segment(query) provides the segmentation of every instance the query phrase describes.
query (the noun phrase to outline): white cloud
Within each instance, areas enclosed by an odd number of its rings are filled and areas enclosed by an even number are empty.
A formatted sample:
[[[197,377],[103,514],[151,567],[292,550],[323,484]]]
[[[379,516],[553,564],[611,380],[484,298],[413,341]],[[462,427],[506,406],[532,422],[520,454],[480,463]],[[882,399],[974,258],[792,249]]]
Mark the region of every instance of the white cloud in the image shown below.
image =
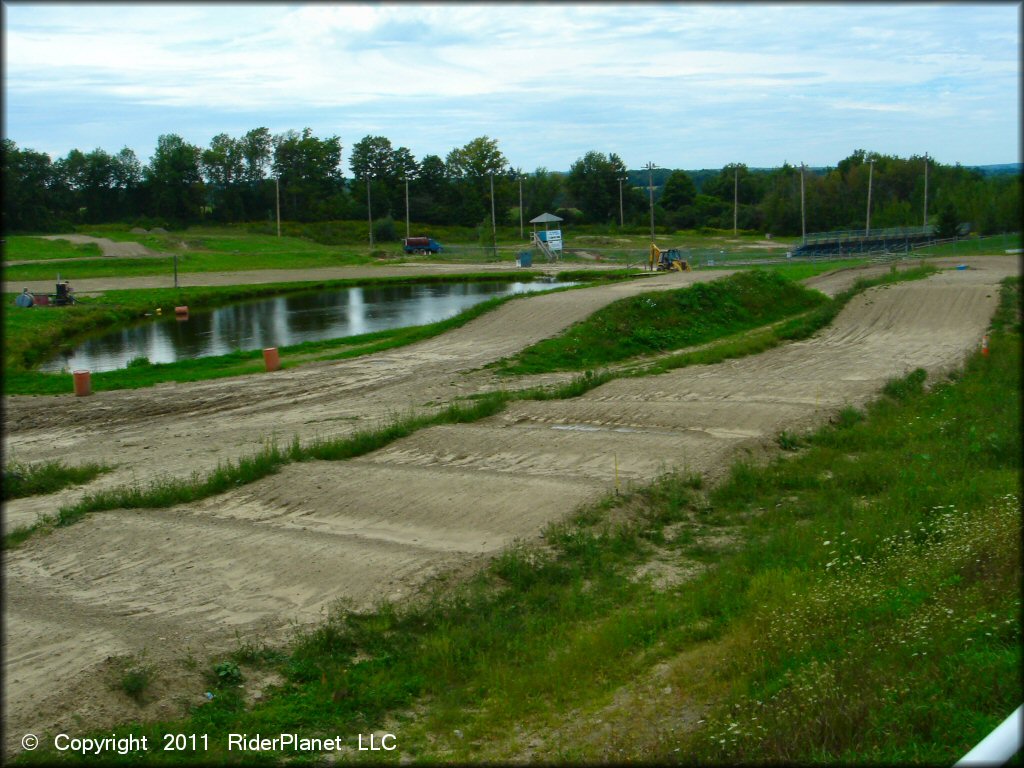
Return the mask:
[[[227,113],[294,115],[293,128],[309,124],[311,114],[344,113],[356,124],[417,130],[406,123],[426,99],[453,125],[442,135],[458,128],[501,137],[504,115],[542,114],[547,123],[514,123],[515,129],[540,137],[557,129],[584,141],[606,129],[608,145],[638,141],[637,119],[656,119],[644,141],[653,141],[665,125],[734,125],[736,115],[759,110],[763,127],[746,142],[767,142],[768,132],[816,122],[825,110],[870,114],[881,120],[901,120],[939,108],[948,115],[968,101],[976,114],[1017,113],[1019,7],[923,5],[606,4],[426,4],[388,3],[187,5],[183,4],[63,5],[16,3],[5,6],[5,89],[15,118],[7,127],[21,137],[21,116],[32,114],[38,126],[61,100],[93,101],[100,112],[110,99],[142,109],[170,108],[194,121]],[[952,142],[993,143],[979,137],[1005,127],[980,126],[969,112],[948,129]],[[1016,147],[1016,131],[1000,144]]]

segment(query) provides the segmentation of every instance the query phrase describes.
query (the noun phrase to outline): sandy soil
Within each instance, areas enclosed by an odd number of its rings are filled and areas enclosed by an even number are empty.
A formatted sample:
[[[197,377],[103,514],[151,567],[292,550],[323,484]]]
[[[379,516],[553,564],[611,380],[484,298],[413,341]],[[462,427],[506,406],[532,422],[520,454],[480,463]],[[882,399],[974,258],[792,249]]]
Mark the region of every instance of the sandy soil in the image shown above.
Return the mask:
[[[43,236],[42,239],[55,240],[66,240],[74,244],[96,244],[100,249],[104,257],[126,257],[155,256],[164,255],[157,253],[137,242],[117,242],[109,239],[77,234],[63,234],[57,235]]]
[[[818,423],[846,404],[861,405],[890,378],[921,366],[935,373],[956,365],[977,345],[998,300],[998,280],[1019,270],[1017,260],[973,258],[969,269],[870,292],[854,300],[822,335],[748,358],[641,379],[615,380],[575,400],[521,403],[482,423],[426,429],[356,461],[292,464],[275,476],[198,504],[166,510],[110,511],[30,541],[7,556],[5,566],[5,750],[16,750],[19,733],[73,727],[76,715],[96,726],[132,717],[163,716],[177,699],[195,701],[201,692],[197,677],[182,670],[182,658],[233,648],[236,635],[284,640],[294,624],[314,623],[339,598],[364,607],[382,599],[400,600],[446,569],[473,567],[517,538],[535,538],[543,525],[604,494],[619,483],[642,483],[676,467],[716,476],[739,449],[763,446],[783,429],[794,431]],[[366,358],[232,380],[75,397],[7,398],[4,419],[6,455],[29,461],[59,456],[71,461],[106,461],[120,466],[88,488],[203,470],[252,451],[273,433],[283,440],[337,435],[417,409],[423,410],[500,384],[476,368],[550,335],[621,296],[716,278],[725,273],[695,272],[517,300],[445,336]],[[142,711],[122,693],[109,690],[110,657],[143,652],[164,669],[156,701]],[[83,492],[79,490],[5,506],[4,527],[30,520]],[[862,271],[814,279],[830,293],[849,285]]]

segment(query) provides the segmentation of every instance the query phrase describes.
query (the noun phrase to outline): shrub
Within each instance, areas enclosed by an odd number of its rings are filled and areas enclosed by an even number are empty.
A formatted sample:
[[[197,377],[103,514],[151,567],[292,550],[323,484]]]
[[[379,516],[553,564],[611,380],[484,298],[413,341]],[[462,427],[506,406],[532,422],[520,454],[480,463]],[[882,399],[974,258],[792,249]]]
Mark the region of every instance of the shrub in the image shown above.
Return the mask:
[[[390,216],[374,221],[373,228],[374,238],[375,242],[386,242],[398,240],[394,221]]]

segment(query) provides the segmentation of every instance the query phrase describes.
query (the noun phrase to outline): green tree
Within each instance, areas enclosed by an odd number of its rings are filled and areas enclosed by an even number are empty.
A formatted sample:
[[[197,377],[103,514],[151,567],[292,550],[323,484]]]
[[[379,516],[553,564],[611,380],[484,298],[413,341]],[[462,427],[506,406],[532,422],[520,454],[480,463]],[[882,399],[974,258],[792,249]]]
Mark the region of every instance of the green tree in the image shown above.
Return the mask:
[[[178,225],[185,225],[199,218],[204,201],[204,190],[201,169],[201,149],[188,143],[181,137],[175,134],[166,134],[159,137],[155,152],[144,172],[145,184],[151,213]]]
[[[564,194],[563,175],[549,171],[546,167],[538,167],[533,173],[525,176],[523,180],[523,197],[524,217],[527,221],[545,212],[553,212],[559,205],[560,199]]]
[[[750,172],[746,165],[741,163],[735,163],[724,166],[716,176],[706,181],[701,191],[704,194],[716,197],[720,200],[732,203],[737,197],[740,204],[756,204],[761,200],[764,190],[756,175]]]
[[[937,222],[937,233],[938,237],[944,239],[953,238],[957,236],[959,229],[959,217],[952,203],[947,202],[940,209]]]
[[[405,147],[393,148],[390,140],[382,136],[366,136],[352,147],[349,162],[355,180],[363,182],[370,178],[375,216],[379,211],[391,217],[400,206],[399,202],[403,197],[405,180],[415,178],[420,168],[411,152]]]
[[[507,183],[509,171],[508,162],[498,147],[497,141],[483,135],[472,140],[462,147],[453,149],[448,154],[445,161],[448,178],[453,182],[452,217],[461,225],[486,224],[489,231],[492,201],[491,196],[491,181],[493,176],[495,187],[494,204],[495,210],[504,208],[509,200]]]
[[[202,166],[207,183],[223,188],[228,187],[242,178],[244,173],[245,163],[243,149],[240,143],[226,134],[222,133],[212,137],[210,148],[202,152]]]
[[[52,231],[61,227],[60,222],[63,212],[55,209],[54,185],[57,181],[50,156],[30,149],[19,149],[14,141],[3,138],[2,178],[3,184],[3,233],[15,232]]]
[[[123,220],[136,217],[142,213],[143,204],[140,198],[141,194],[143,178],[143,167],[133,150],[124,146],[113,158],[113,184],[116,195],[116,218]]]
[[[626,169],[621,159],[614,152],[607,155],[594,151],[590,151],[572,165],[566,180],[566,187],[575,206],[583,211],[586,222],[613,222],[617,220],[619,210],[618,199],[619,179],[626,177]]]
[[[202,166],[205,178],[209,204],[213,207],[215,218],[227,221],[233,221],[245,218],[245,211],[241,193],[241,183],[245,174],[245,159],[243,143],[223,133],[213,136],[209,149],[202,152]]]
[[[764,228],[773,233],[783,235],[799,235],[801,231],[800,186],[800,170],[784,162],[782,167],[774,170],[767,174],[767,191],[760,206],[760,219]],[[741,213],[747,213],[745,224],[749,219],[749,212],[752,206],[741,206]]]
[[[276,204],[276,184],[267,177],[272,167],[274,139],[267,127],[258,127],[247,132],[237,143],[243,162],[242,172],[235,186],[240,197],[243,215],[249,218],[265,212],[269,219]]]
[[[265,126],[248,131],[239,142],[239,150],[244,161],[244,168],[242,177],[250,185],[257,185],[265,180],[267,170],[270,166],[273,149],[273,137]]]
[[[695,200],[697,193],[696,187],[690,175],[684,171],[678,170],[673,172],[666,181],[659,202],[661,206],[670,211],[679,211],[685,207],[692,205]]]
[[[440,224],[453,220],[448,209],[452,194],[452,189],[447,176],[447,170],[444,162],[438,155],[427,155],[420,161],[417,173],[411,177],[410,188],[410,201],[411,217],[419,222]]]
[[[312,130],[308,127],[300,134],[292,130],[275,137],[274,146],[273,172],[280,180],[282,217],[300,221],[313,221],[343,217],[347,208],[347,199],[344,192],[340,166],[342,151],[340,139],[336,136],[320,139],[313,135]]]
[[[446,164],[449,176],[455,179],[472,179],[477,180],[488,177],[492,174],[499,175],[508,172],[508,161],[498,147],[498,142],[486,136],[482,136],[474,139],[462,147],[451,150],[446,159]]]

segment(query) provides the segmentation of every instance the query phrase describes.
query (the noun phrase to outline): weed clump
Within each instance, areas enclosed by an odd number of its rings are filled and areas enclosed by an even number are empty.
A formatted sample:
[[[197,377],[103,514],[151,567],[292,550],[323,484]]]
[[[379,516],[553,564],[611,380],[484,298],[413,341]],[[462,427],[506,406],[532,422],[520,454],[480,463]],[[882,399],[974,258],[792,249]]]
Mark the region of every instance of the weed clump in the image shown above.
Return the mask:
[[[9,462],[3,473],[3,486],[2,496],[4,501],[31,496],[54,493],[72,485],[81,485],[89,482],[102,473],[110,471],[111,467],[99,464],[91,463],[75,466],[68,466],[64,462],[57,460],[35,464],[25,464],[15,461]]]
[[[115,671],[110,687],[113,690],[120,690],[139,705],[147,703],[149,690],[156,679],[156,670],[153,665],[145,662],[145,652],[135,655],[117,657],[113,659]]]
[[[927,372],[923,368],[918,368],[905,376],[888,381],[883,388],[883,394],[896,400],[904,402],[922,393],[927,376]]]

